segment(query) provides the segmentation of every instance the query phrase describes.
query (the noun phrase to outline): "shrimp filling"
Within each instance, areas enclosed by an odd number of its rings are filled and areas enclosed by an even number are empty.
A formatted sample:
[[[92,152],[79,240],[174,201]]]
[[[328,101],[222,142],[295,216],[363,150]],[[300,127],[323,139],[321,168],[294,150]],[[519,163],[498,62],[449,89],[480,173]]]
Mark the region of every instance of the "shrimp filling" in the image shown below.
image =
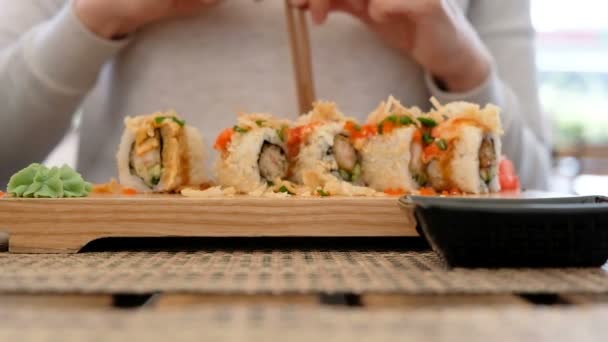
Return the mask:
[[[148,187],[152,188],[160,182],[162,171],[162,141],[160,137],[160,129],[155,129],[153,135],[143,139],[136,139],[136,142],[133,144],[130,155],[130,163],[131,173],[139,177]]]
[[[282,148],[268,142],[264,142],[263,146],[262,146],[258,161],[259,172],[261,177],[270,182],[279,179],[283,179],[287,176],[288,168],[288,163],[286,155]]]
[[[349,182],[358,183],[361,178],[361,166],[359,162],[359,156],[356,150],[353,146],[349,138],[345,135],[339,134],[334,137],[333,146],[328,149],[327,154],[329,156],[333,156],[337,166],[337,170],[334,170],[334,175],[345,181]]]
[[[424,166],[422,159],[423,147],[421,143],[416,142],[412,142],[410,149],[410,159],[409,168],[410,174],[416,183],[420,186],[425,186],[428,182],[428,177],[426,174]]]
[[[485,136],[482,141],[479,151],[479,170],[480,178],[487,184],[491,183],[496,172],[497,164],[497,158],[495,150],[494,140],[489,136]]]

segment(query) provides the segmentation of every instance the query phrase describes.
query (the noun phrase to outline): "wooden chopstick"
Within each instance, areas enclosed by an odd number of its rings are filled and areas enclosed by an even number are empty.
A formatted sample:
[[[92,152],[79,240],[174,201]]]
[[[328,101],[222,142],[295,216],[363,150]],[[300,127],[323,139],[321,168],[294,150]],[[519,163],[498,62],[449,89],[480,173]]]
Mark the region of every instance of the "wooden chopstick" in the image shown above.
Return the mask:
[[[311,56],[310,42],[306,17],[304,11],[289,4],[289,0],[285,0],[287,23],[290,41],[298,101],[300,114],[305,114],[312,108],[312,104],[315,100],[315,94]]]

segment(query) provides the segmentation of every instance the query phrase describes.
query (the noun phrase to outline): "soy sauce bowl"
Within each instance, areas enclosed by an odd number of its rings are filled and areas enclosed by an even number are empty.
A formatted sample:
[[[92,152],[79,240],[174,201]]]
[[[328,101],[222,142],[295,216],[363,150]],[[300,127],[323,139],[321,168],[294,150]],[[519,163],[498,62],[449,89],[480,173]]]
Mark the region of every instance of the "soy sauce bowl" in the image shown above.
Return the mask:
[[[608,198],[599,196],[544,198],[484,198],[407,196],[400,199],[400,205],[406,209],[414,211],[419,231],[449,267],[486,268],[509,267],[601,267],[608,259]]]

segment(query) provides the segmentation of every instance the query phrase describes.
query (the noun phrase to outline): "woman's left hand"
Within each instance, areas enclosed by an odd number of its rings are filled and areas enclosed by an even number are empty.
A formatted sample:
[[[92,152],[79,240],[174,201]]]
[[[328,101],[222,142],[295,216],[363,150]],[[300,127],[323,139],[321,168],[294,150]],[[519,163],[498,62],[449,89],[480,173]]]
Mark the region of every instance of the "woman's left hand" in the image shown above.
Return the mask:
[[[447,90],[454,92],[464,92],[481,85],[491,72],[492,57],[468,21],[450,0],[290,0],[292,5],[309,9],[315,23],[322,24],[331,11],[344,11],[360,19],[381,36],[391,45],[406,52],[419,64],[444,84]]]

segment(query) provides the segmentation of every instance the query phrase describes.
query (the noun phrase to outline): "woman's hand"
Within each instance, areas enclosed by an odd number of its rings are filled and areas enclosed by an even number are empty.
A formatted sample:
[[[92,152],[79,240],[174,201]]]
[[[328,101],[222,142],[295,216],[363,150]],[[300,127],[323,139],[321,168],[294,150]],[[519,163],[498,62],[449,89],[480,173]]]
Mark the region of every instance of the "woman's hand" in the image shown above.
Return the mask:
[[[487,49],[482,43],[467,19],[456,9],[450,0],[291,0],[292,5],[310,9],[313,20],[318,24],[322,24],[331,11],[345,11],[360,19],[385,39],[389,44],[406,52],[423,67],[444,84],[449,91],[462,92],[473,89],[483,83],[491,71],[492,59]]]
[[[74,10],[81,21],[93,32],[104,38],[110,39],[120,37],[128,34],[147,24],[164,18],[192,13],[203,7],[215,4],[221,0],[76,0],[74,3]]]

